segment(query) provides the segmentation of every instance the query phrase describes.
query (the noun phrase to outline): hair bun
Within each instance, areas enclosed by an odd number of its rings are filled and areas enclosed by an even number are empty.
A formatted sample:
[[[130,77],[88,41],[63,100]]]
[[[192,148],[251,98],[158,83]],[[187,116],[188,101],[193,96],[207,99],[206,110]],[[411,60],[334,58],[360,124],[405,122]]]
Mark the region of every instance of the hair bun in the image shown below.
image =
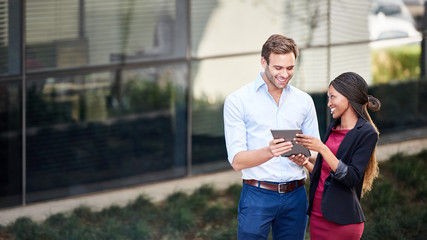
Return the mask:
[[[381,106],[381,102],[376,98],[372,96],[369,95],[368,98],[368,108],[373,111],[377,111],[380,110]]]

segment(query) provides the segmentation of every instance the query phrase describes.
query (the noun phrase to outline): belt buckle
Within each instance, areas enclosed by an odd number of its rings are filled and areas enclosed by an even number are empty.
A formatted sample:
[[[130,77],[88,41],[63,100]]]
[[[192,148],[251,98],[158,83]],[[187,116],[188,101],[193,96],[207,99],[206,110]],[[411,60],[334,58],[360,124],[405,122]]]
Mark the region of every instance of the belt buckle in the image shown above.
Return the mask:
[[[284,183],[280,183],[279,185],[278,183],[278,193],[286,193],[286,185],[288,184]]]

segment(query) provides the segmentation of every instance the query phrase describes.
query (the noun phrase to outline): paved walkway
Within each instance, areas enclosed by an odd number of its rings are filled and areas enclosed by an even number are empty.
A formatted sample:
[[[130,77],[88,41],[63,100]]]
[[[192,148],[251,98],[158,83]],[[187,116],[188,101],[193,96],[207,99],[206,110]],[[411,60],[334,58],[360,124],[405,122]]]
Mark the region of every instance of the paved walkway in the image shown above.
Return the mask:
[[[241,173],[231,170],[227,170],[214,173],[195,176],[179,179],[131,187],[79,196],[63,199],[41,202],[13,208],[5,209],[0,209],[0,225],[6,225],[18,218],[22,216],[26,216],[36,221],[41,221],[53,214],[70,211],[75,208],[82,205],[88,206],[95,210],[100,210],[113,204],[123,206],[135,199],[140,195],[143,194],[150,198],[154,202],[158,202],[164,199],[172,193],[180,191],[190,193],[194,190],[205,184],[210,184],[216,189],[224,189],[235,183],[241,183]]]
[[[161,201],[174,192],[181,191],[190,193],[204,184],[210,184],[217,189],[221,190],[226,188],[232,184],[241,182],[241,173],[231,170],[227,170],[220,172],[196,176],[168,181],[115,190],[69,198],[26,205],[27,206],[4,209],[0,209],[0,225],[6,225],[12,222],[19,217],[25,216],[29,217],[35,221],[41,221],[53,214],[70,211],[75,208],[81,205],[88,206],[95,210],[100,210],[113,204],[123,206],[137,197],[142,194],[146,195],[154,202]],[[423,138],[396,143],[388,143],[379,145],[377,149],[377,158],[379,162],[387,159],[394,154],[400,152],[408,154],[413,154],[427,148],[427,138]]]

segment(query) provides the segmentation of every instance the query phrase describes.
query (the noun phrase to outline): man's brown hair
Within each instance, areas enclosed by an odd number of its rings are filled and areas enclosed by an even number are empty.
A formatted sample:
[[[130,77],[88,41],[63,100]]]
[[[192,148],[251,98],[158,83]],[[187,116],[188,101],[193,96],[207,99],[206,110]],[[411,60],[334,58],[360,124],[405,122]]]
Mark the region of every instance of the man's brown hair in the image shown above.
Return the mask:
[[[280,54],[286,54],[292,52],[294,53],[296,59],[299,53],[299,52],[298,48],[293,39],[289,38],[286,37],[280,34],[272,34],[267,40],[264,44],[262,48],[261,56],[266,60],[267,64],[269,64],[269,57],[271,53]]]

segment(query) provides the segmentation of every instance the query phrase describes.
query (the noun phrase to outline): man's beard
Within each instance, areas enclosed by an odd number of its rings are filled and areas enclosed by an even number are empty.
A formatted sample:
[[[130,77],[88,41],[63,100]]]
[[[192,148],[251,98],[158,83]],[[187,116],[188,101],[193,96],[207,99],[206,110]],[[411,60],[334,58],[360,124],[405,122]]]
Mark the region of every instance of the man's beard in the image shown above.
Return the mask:
[[[269,81],[278,89],[284,89],[286,87],[290,80],[292,76],[290,77],[288,81],[284,86],[282,85],[277,84],[275,80],[276,80],[276,77],[271,74],[271,71],[270,73],[268,66],[265,71],[266,76]]]

